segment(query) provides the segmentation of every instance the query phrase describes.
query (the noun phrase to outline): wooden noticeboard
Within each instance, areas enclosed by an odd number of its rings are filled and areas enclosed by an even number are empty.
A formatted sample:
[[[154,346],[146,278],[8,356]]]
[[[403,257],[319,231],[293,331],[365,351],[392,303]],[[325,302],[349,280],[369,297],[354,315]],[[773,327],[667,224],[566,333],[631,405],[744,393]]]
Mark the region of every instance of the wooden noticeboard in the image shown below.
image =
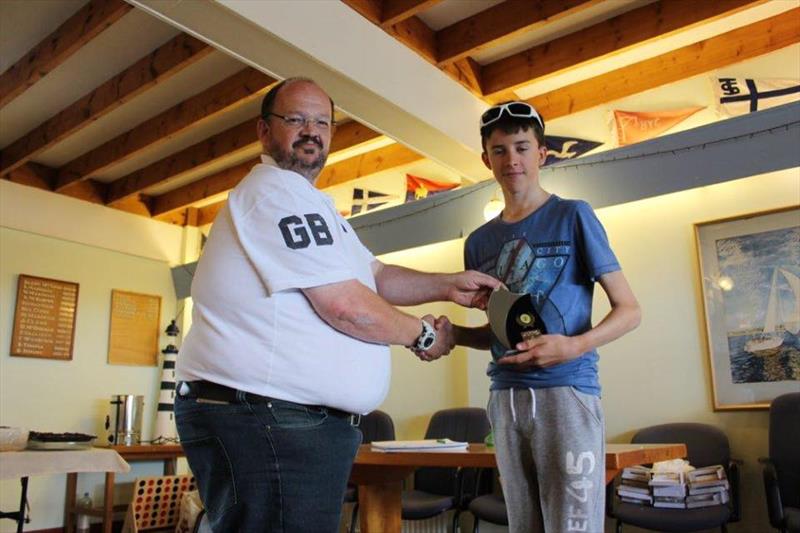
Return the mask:
[[[153,366],[157,365],[160,319],[161,297],[157,295],[149,295],[117,290],[112,290],[108,360],[109,364],[137,365]]]
[[[71,360],[73,352],[75,320],[76,319],[79,284],[75,283],[20,274],[18,280],[17,296],[13,327],[10,355],[63,360]]]

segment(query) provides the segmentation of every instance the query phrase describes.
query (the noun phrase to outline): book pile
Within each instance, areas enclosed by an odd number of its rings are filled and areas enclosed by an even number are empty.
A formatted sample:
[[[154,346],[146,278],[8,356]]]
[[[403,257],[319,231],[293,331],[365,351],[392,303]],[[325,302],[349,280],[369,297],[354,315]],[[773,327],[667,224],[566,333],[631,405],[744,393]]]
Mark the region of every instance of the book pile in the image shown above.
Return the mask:
[[[653,497],[650,490],[649,483],[651,475],[651,469],[641,466],[633,466],[622,469],[621,482],[617,489],[617,493],[621,501],[641,505],[651,505],[653,502]]]
[[[661,471],[653,473],[649,484],[653,492],[653,506],[663,508],[686,508],[685,498],[686,494],[686,479],[683,471]]]
[[[720,465],[698,468],[687,474],[689,487],[686,499],[686,508],[692,508],[705,507],[726,504],[729,500],[729,485],[724,468]]]

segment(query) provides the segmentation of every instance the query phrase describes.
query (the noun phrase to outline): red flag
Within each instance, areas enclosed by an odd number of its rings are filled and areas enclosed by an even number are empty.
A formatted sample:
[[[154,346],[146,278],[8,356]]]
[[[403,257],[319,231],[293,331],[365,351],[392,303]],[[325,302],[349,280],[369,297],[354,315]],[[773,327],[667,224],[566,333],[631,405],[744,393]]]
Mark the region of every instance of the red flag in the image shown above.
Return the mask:
[[[437,193],[453,189],[459,186],[459,183],[445,182],[439,182],[407,174],[406,177],[406,202],[408,202],[424,198]]]

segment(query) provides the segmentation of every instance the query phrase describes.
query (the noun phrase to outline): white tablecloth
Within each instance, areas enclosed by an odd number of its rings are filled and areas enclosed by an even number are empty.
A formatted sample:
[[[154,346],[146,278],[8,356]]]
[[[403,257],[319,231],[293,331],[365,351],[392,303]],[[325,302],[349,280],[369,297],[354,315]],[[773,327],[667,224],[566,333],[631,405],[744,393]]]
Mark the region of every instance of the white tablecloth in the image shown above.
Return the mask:
[[[70,451],[18,451],[0,452],[0,479],[15,479],[31,476],[83,472],[105,472],[126,473],[130,471],[130,466],[116,451],[108,449],[92,448],[93,449]]]

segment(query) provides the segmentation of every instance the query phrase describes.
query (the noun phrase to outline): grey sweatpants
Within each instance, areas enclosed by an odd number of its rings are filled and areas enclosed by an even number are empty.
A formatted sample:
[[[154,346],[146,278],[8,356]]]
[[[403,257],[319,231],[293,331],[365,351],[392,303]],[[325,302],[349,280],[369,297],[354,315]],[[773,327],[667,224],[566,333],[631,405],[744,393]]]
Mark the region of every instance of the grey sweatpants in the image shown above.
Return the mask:
[[[491,391],[488,412],[494,434],[499,473],[507,508],[510,533],[568,533],[573,532],[602,533],[604,528],[605,464],[605,436],[602,408],[598,397],[580,392],[570,386],[539,389],[520,389]]]

